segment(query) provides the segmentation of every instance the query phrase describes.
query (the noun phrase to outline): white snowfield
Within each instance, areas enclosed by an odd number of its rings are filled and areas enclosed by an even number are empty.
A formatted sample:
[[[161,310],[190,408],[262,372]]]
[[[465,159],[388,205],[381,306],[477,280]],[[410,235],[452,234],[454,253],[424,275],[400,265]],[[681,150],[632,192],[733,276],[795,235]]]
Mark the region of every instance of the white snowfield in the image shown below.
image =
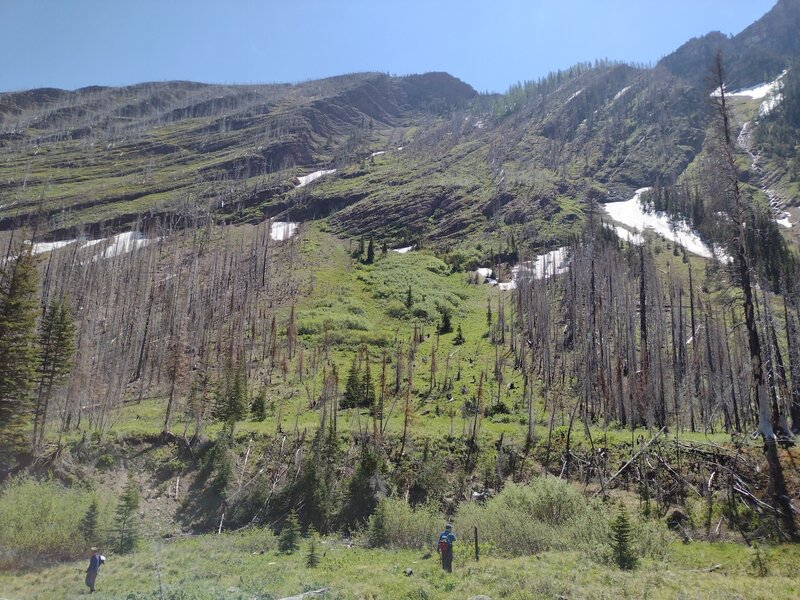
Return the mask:
[[[296,233],[298,225],[293,222],[286,222],[276,221],[271,224],[270,236],[273,241],[284,241],[292,237]]]
[[[627,86],[621,90],[614,96],[613,101],[616,101],[620,99],[626,92],[630,90],[632,86]]]
[[[386,153],[386,151],[377,151],[371,153],[371,157],[374,157],[382,155]]]
[[[568,103],[569,102],[581,94],[581,93],[585,90],[581,89],[579,90],[570,96],[566,102]]]
[[[784,70],[774,81],[761,84],[750,88],[728,92],[727,96],[740,97],[745,97],[756,100],[763,100],[759,109],[759,116],[763,117],[767,115],[779,105],[784,96],[780,93],[783,85],[782,80],[788,71]],[[713,97],[717,97],[721,94],[718,87],[712,94]]]
[[[785,213],[784,217],[781,219],[776,219],[777,224],[786,228],[791,228],[794,226],[793,225],[790,220],[790,216],[789,213]]]
[[[69,240],[50,242],[44,242],[34,243],[32,249],[32,253],[35,255],[46,253],[56,249],[62,248],[66,246],[76,242],[78,240],[73,239]]]
[[[394,249],[391,250],[399,254],[405,254],[409,252],[415,248],[414,244],[411,246]]]
[[[299,183],[296,187],[298,188],[303,187],[308,184],[324,176],[335,173],[337,169],[330,169],[328,170],[322,170],[316,171],[304,176],[298,176]]]
[[[490,277],[492,273],[492,269],[490,268],[477,268],[476,271],[477,275],[485,280],[485,279]]]
[[[692,253],[707,258],[717,257],[723,260],[726,258],[719,253],[713,252],[688,225],[685,221],[672,222],[666,213],[653,213],[641,204],[641,195],[653,188],[638,189],[630,200],[604,204],[605,212],[615,221],[636,232],[641,233],[648,230],[654,233],[682,246]]]
[[[93,261],[115,257],[129,252],[136,248],[142,247],[156,240],[144,238],[140,232],[126,232],[109,237],[93,240],[74,239],[51,242],[41,242],[33,244],[32,253],[37,255],[53,251],[74,244],[78,243],[81,250],[95,246],[99,244],[107,243],[108,245],[103,251],[91,257]]]
[[[645,244],[645,239],[640,234],[633,232],[626,228],[618,225],[613,225],[606,223],[605,226],[610,229],[613,229],[619,238],[627,242],[637,246]]]
[[[568,269],[568,262],[569,256],[567,247],[562,247],[542,255],[537,256],[533,261],[524,261],[513,267],[511,271],[512,279],[508,282],[498,282],[486,275],[486,283],[492,286],[496,285],[500,291],[508,291],[516,289],[521,279],[532,279],[539,280],[565,273]],[[492,270],[488,268],[480,268],[475,271],[480,275],[491,274]]]
[[[154,240],[144,238],[141,233],[137,231],[127,232],[113,236],[107,239],[111,244],[102,251],[91,259],[94,261],[111,258],[128,253],[135,249],[146,246]]]

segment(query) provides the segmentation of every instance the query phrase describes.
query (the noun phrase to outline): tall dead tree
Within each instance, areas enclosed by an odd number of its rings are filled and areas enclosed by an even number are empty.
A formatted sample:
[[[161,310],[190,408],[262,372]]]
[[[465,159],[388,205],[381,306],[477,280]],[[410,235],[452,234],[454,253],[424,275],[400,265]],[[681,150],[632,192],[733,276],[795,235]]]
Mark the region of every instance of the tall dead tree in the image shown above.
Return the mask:
[[[752,384],[758,409],[758,431],[764,441],[764,452],[768,463],[774,501],[781,515],[781,520],[787,536],[794,541],[799,540],[791,503],[778,453],[778,441],[775,431],[780,426],[781,416],[776,405],[771,405],[765,377],[761,342],[755,312],[753,272],[746,244],[747,213],[739,182],[739,177],[735,159],[735,149],[730,128],[730,115],[726,97],[724,68],[721,51],[715,57],[714,76],[719,91],[715,95],[715,132],[718,138],[717,148],[727,191],[730,196],[732,215],[735,222],[734,235],[732,242],[737,273],[737,282],[742,294],[742,301],[747,331],[752,375]]]

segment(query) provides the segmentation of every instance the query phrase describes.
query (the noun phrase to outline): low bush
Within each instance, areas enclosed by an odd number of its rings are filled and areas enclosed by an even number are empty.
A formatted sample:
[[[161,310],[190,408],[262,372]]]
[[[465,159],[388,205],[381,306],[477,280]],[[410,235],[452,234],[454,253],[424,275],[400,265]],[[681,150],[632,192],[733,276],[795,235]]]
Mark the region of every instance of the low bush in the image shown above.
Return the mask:
[[[535,479],[529,485],[507,484],[501,493],[484,504],[464,503],[460,506],[456,520],[457,531],[470,532],[477,526],[481,540],[501,555],[518,556],[553,550],[582,551],[603,562],[612,560],[609,512],[601,503],[588,500],[569,483],[553,477]],[[639,557],[663,558],[673,537],[662,522],[631,520],[632,543]]]
[[[111,525],[113,502],[84,488],[67,488],[53,481],[42,482],[27,478],[19,478],[7,482],[0,490],[0,569],[22,568],[45,561],[69,560],[87,555],[87,549],[97,540],[86,540],[82,527],[93,500],[97,502],[96,515],[92,517],[94,533],[102,539],[107,538]]]
[[[444,519],[435,506],[428,504],[413,508],[403,500],[395,499],[382,499],[371,517],[367,528],[369,545],[395,548],[416,549],[433,548],[439,532],[443,528]]]

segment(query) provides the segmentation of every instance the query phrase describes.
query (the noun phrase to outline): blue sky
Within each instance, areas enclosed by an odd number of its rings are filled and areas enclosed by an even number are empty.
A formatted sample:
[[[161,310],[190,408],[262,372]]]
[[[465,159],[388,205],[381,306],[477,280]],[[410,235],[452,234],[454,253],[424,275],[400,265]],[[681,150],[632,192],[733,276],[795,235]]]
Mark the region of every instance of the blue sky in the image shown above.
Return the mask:
[[[218,83],[255,83],[294,82],[357,71],[381,71],[396,75],[446,70],[481,91],[505,91],[513,82],[534,79],[577,62],[602,58],[641,63],[655,62],[690,38],[715,30],[736,34],[771,8],[777,0],[405,0],[281,0],[0,0],[0,92],[43,87],[75,88],[90,85],[116,85],[176,79]]]

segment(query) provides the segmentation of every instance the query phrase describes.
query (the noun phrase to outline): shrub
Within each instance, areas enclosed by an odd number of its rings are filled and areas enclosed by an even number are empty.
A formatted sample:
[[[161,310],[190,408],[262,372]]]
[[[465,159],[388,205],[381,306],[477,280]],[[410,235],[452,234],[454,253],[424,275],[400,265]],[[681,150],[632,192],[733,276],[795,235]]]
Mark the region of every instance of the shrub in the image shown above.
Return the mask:
[[[603,543],[607,527],[603,514],[595,505],[591,504],[573,487],[560,479],[549,477],[534,480],[528,485],[508,484],[501,493],[482,505],[467,503],[461,504],[456,523],[459,530],[468,531],[477,526],[483,540],[503,555],[524,555],[549,550],[590,550]]]
[[[426,504],[416,508],[411,508],[405,501],[397,499],[382,499],[375,512],[370,519],[367,531],[367,541],[371,544],[395,548],[417,549],[430,548],[435,544],[439,530],[445,519],[432,504]]]
[[[53,481],[42,482],[27,478],[17,478],[6,483],[0,490],[0,569],[25,567],[42,561],[75,559],[86,554],[88,541],[84,537],[81,521],[85,519],[93,501],[97,503],[97,511],[93,518],[95,534],[103,539],[109,529],[111,512],[108,500],[85,489],[77,488],[67,488]]]

